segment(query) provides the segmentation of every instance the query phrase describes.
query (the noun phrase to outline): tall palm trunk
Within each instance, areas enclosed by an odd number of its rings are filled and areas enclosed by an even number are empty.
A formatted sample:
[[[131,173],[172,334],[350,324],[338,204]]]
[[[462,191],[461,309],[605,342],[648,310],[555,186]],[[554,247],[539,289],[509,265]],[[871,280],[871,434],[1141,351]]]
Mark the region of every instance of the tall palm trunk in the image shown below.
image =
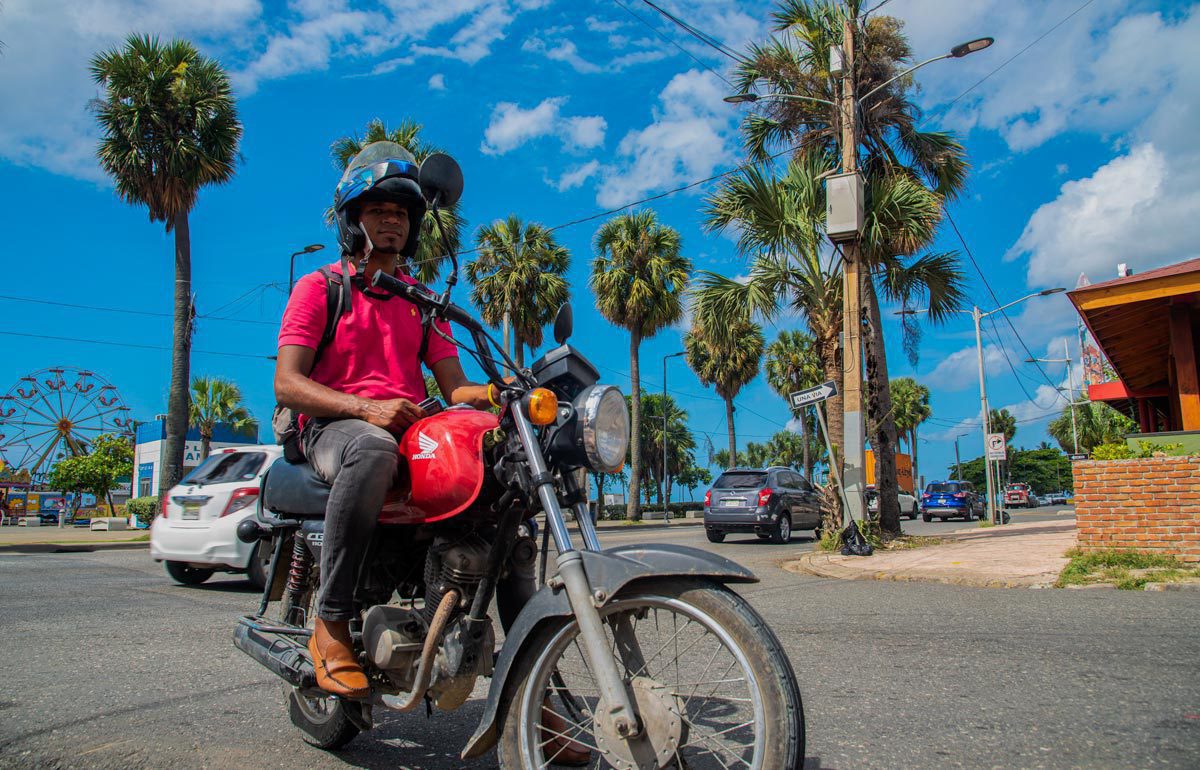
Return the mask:
[[[200,461],[202,462],[208,458],[211,449],[212,433],[210,432],[206,432],[202,430],[201,433],[201,444]]]
[[[734,408],[732,398],[725,397],[729,447],[729,467],[734,469],[737,465],[736,438],[735,434],[734,413]]]
[[[629,489],[627,500],[627,518],[631,520],[640,520],[640,503],[639,499],[641,475],[641,400],[639,362],[640,332],[631,330],[630,346],[631,394],[631,434],[630,441],[631,455]]]
[[[172,222],[175,238],[175,271],[172,361],[163,464],[160,486],[160,497],[166,494],[181,479],[185,448],[186,434],[188,427],[189,405],[191,319],[190,262],[190,231],[187,211],[173,216]]]
[[[597,520],[603,518],[604,508],[604,489],[605,473],[594,473],[594,479],[597,487],[596,516]]]
[[[862,299],[867,318],[867,332],[863,337],[864,341],[868,422],[871,432],[870,438],[877,466],[875,486],[879,502],[879,520],[882,532],[891,536],[900,536],[899,508],[896,457],[897,434],[892,407],[884,338],[878,299],[873,279],[863,281]]]
[[[918,452],[917,448],[918,438],[918,427],[914,426],[911,430],[911,436],[910,447],[912,456],[911,460],[911,464],[913,483],[914,496],[920,488],[920,477],[918,473]]]

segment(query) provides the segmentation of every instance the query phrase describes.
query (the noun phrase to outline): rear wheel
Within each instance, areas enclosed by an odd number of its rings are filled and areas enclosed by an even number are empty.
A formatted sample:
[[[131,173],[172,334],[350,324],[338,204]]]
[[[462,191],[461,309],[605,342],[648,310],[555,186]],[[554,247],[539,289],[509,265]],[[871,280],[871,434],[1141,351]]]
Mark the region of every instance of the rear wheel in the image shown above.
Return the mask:
[[[265,587],[267,577],[266,575],[267,565],[263,560],[265,545],[265,541],[259,541],[253,550],[247,568],[246,574],[247,578],[252,585],[260,591]],[[269,557],[269,551],[266,555]]]
[[[931,522],[933,517],[929,514],[927,513],[922,515],[922,520],[927,523]]]
[[[720,543],[724,541],[727,533],[707,530],[706,535],[709,542]]]
[[[802,703],[794,673],[776,636],[744,599],[725,587],[701,580],[664,579],[623,590],[600,610],[610,650],[642,717],[644,739],[630,746],[596,716],[605,713],[597,686],[583,652],[577,624],[572,619],[549,625],[532,639],[509,677],[500,718],[499,765],[507,770],[549,768],[568,741],[591,752],[590,767],[713,768],[799,768],[804,760],[805,735]],[[556,713],[563,733],[549,733],[547,711]]]
[[[188,586],[200,585],[206,581],[214,574],[214,570],[194,567],[184,562],[165,561],[165,569],[169,576],[178,583]]]
[[[778,544],[785,544],[789,542],[791,537],[791,520],[789,515],[785,513],[780,515],[774,530],[770,536],[771,542]]]

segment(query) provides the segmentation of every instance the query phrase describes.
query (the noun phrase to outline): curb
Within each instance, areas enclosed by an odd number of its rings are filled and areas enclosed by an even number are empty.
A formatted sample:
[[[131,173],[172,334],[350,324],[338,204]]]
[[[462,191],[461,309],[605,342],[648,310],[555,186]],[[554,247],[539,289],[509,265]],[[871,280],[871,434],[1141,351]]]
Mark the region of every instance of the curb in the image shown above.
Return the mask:
[[[599,523],[595,524],[597,532],[625,532],[662,529],[671,529],[679,527],[688,527],[703,526],[703,519],[682,519],[673,521],[670,525],[661,522],[642,524]]]
[[[808,574],[829,579],[889,581],[894,582],[927,582],[985,588],[1050,588],[1052,583],[1040,581],[1036,582],[1022,579],[1006,579],[974,574],[966,571],[956,575],[915,570],[900,572],[854,568],[832,563],[830,554],[814,551],[802,555],[799,559],[787,562],[782,565],[785,570],[800,574]]]
[[[99,550],[120,550],[125,549],[148,548],[150,544],[148,541],[114,541],[90,543],[85,542],[57,543],[42,543],[0,544],[0,553],[78,553],[93,552]]]

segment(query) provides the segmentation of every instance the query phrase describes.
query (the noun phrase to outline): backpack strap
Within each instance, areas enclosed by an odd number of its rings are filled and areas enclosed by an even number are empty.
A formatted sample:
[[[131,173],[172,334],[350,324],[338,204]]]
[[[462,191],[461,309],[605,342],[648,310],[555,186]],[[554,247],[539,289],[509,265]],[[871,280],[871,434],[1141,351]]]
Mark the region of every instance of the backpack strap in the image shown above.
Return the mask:
[[[324,278],[326,287],[326,324],[314,358],[314,367],[317,360],[328,345],[332,343],[336,333],[337,326],[341,319],[349,310],[349,304],[346,300],[348,293],[348,284],[342,280],[342,276],[332,271],[327,267],[322,267],[318,270]]]

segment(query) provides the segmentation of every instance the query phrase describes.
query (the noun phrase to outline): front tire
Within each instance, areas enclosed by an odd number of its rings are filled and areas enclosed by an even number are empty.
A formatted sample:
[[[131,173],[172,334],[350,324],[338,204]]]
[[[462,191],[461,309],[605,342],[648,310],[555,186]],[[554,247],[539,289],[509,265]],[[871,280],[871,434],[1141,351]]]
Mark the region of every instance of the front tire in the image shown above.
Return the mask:
[[[189,586],[196,586],[205,582],[214,574],[214,570],[194,567],[184,562],[172,561],[165,561],[165,570],[173,580],[182,585]]]
[[[799,769],[804,761],[805,729],[800,691],[785,652],[771,629],[742,597],[723,586],[702,580],[666,579],[625,588],[600,610],[611,648],[617,649],[613,629],[617,626],[632,629],[635,652],[644,658],[633,672],[615,651],[614,655],[628,685],[633,678],[656,689],[653,706],[680,722],[675,751],[657,766],[698,766],[711,758],[713,741],[720,740],[725,761],[737,756],[736,767]],[[500,766],[509,770],[549,767],[542,748],[542,714],[547,698],[554,712],[568,715],[572,739],[592,749],[592,761],[604,762],[601,745],[622,750],[626,744],[596,737],[603,731],[590,716],[599,713],[598,692],[581,652],[575,620],[563,620],[546,627],[526,644],[526,650],[509,676],[499,720],[501,732],[498,748]],[[669,733],[668,718],[649,721]],[[690,628],[697,637],[677,638]],[[663,733],[650,733],[651,742]]]

